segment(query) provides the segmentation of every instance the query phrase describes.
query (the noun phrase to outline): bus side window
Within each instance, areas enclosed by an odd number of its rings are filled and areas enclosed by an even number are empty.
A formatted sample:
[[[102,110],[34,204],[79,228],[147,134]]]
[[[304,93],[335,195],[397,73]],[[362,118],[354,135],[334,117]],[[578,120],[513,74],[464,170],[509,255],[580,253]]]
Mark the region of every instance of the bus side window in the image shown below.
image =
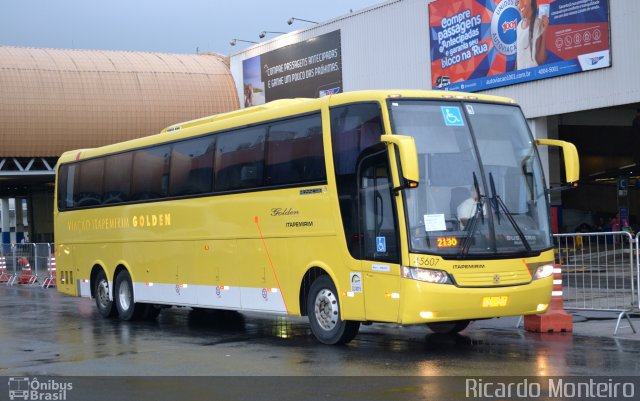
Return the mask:
[[[133,157],[133,175],[131,193],[132,200],[149,200],[162,198],[168,195],[169,175],[169,162],[171,151],[171,145],[162,145],[136,151]]]
[[[131,174],[133,154],[130,152],[108,156],[105,161],[105,170],[104,187],[103,204],[112,204],[126,202],[130,199]]]
[[[176,143],[173,147],[171,161],[170,182],[169,184],[171,196],[176,196],[207,193],[212,191],[213,179],[213,163],[215,139],[212,135],[208,137],[193,139]]]
[[[58,179],[58,210],[64,210],[71,209],[75,206],[74,201],[74,191],[76,179],[77,164],[67,164],[59,166]]]
[[[270,126],[267,144],[267,152],[265,164],[267,185],[282,185],[305,182],[321,181],[326,179],[326,173],[324,163],[324,157],[322,137],[321,115],[317,114],[275,123]]]
[[[79,163],[79,172],[75,195],[75,202],[77,207],[96,206],[102,203],[103,182],[104,162],[104,158],[97,158],[83,161]]]
[[[360,103],[331,108],[331,136],[335,170],[340,209],[347,246],[352,256],[357,259],[362,259],[363,234],[360,230],[358,212],[358,185],[356,172],[357,168],[357,163],[363,151],[374,146],[382,146],[379,139],[382,132],[381,110],[379,103]]]
[[[217,141],[214,165],[215,169],[215,191],[220,191],[255,188],[263,185],[264,153],[266,126],[256,126],[217,135]]]

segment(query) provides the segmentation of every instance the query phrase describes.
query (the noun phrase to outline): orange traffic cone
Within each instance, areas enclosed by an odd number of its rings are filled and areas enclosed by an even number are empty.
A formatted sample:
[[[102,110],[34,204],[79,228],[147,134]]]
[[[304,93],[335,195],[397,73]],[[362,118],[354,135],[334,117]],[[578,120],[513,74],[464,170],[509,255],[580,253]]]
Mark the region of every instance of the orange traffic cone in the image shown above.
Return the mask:
[[[17,282],[20,284],[31,284],[36,281],[36,277],[37,276],[33,275],[31,267],[28,258],[24,257],[20,257],[18,260],[18,264],[22,266],[21,272]]]
[[[562,277],[560,265],[555,265],[552,296],[548,310],[544,314],[530,315],[524,317],[524,327],[526,331],[537,332],[572,332],[573,328],[573,321],[572,316],[565,311],[563,306]]]

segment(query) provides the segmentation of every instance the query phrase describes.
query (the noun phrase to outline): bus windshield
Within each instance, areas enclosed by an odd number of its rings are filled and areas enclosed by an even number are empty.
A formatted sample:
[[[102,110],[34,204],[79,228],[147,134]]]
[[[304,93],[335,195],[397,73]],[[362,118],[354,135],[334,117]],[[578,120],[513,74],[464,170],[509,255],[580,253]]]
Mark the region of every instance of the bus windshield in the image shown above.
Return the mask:
[[[405,190],[405,208],[409,225],[410,251],[417,253],[427,253],[455,259],[475,259],[503,257],[532,256],[551,247],[548,214],[548,204],[541,164],[532,138],[520,108],[511,105],[473,102],[454,102],[392,99],[389,104],[393,133],[414,136],[417,148],[420,174],[420,187]]]

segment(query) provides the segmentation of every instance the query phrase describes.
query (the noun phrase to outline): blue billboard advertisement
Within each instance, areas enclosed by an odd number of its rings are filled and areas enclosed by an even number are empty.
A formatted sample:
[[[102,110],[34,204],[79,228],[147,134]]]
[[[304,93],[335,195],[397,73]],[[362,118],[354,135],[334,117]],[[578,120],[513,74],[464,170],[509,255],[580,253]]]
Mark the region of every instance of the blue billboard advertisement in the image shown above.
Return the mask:
[[[609,0],[438,0],[429,4],[431,52],[431,73],[432,87],[436,89],[455,90],[471,92],[612,66],[609,42]]]

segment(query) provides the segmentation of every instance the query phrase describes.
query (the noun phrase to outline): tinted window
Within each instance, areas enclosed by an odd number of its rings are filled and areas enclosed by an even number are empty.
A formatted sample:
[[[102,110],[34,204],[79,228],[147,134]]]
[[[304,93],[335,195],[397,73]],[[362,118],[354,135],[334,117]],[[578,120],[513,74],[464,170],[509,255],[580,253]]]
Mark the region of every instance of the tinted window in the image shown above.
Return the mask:
[[[171,158],[170,191],[170,196],[176,196],[212,192],[213,177],[214,137],[206,137],[177,143],[173,147]]]
[[[136,151],[133,157],[133,173],[131,193],[131,200],[146,200],[162,198],[168,195],[169,177],[169,161],[171,149],[171,145],[163,145]]]
[[[131,176],[133,153],[125,153],[105,157],[105,164],[104,191],[103,200],[103,204],[121,203],[129,200],[130,196]]]
[[[76,206],[80,207],[100,205],[102,203],[104,163],[103,157],[98,159],[88,160],[79,163],[78,167],[79,169],[77,182],[76,182],[74,194]]]
[[[263,185],[265,127],[253,127],[216,135],[217,141],[215,160],[215,187],[217,191],[251,188]]]
[[[361,255],[361,248],[362,234],[359,229],[358,218],[358,184],[356,174],[357,165],[364,151],[377,147],[384,149],[380,141],[382,129],[380,106],[376,104],[355,104],[331,108],[331,130],[334,161],[340,209],[348,247],[353,257],[359,259]]]
[[[76,164],[70,165],[61,165],[58,172],[58,206],[59,210],[63,210],[74,207],[74,186],[75,180]]]
[[[326,176],[324,160],[321,119],[319,114],[285,121],[270,125],[267,145],[266,168],[266,176],[267,184],[274,185],[324,180]]]

